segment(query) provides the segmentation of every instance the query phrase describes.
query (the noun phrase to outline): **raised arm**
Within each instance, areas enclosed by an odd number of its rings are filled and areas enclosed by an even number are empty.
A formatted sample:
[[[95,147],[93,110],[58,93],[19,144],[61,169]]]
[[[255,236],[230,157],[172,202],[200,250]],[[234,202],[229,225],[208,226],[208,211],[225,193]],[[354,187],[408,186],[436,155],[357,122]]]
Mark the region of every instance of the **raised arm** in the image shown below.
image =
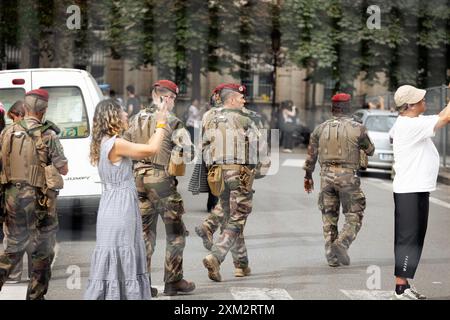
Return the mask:
[[[121,138],[116,139],[113,147],[110,152],[109,157],[110,161],[114,162],[118,161],[123,157],[128,157],[134,160],[140,160],[148,157],[154,155],[159,152],[165,134],[167,123],[168,110],[167,109],[167,103],[155,115],[157,125],[155,132],[148,141],[147,144],[141,144],[133,143]]]
[[[445,108],[439,113],[439,119],[434,128],[434,131],[436,131],[441,128],[450,123],[450,101]]]

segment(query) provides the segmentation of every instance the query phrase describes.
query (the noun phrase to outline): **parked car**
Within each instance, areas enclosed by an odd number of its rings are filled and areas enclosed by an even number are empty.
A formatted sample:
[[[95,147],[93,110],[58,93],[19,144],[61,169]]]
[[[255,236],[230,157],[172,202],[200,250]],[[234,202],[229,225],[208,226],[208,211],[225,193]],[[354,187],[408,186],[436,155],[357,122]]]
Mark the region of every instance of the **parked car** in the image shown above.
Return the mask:
[[[368,158],[368,168],[373,168],[391,170],[394,160],[392,144],[389,135],[389,131],[394,124],[398,116],[398,113],[385,110],[380,110],[362,109],[356,111],[353,115],[355,120],[365,125],[368,130],[369,136],[375,146],[375,151],[373,155]]]
[[[80,214],[96,214],[101,192],[101,185],[97,169],[89,163],[89,149],[93,115],[97,103],[103,99],[103,95],[94,78],[87,71],[74,69],[42,69],[29,69],[0,71],[0,98],[7,111],[15,101],[24,98],[25,92],[35,89],[42,88],[49,92],[49,105],[46,115],[47,119],[54,122],[61,130],[59,137],[63,146],[65,154],[69,162],[69,173],[64,178],[64,188],[60,192],[57,204],[59,214],[71,213]]]

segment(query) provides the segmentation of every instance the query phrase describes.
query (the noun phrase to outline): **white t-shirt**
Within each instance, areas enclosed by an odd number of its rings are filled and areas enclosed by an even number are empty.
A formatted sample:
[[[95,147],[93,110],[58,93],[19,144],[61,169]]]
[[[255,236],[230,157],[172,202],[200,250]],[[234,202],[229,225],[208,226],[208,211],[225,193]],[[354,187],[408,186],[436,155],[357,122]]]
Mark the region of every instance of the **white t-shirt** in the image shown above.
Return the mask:
[[[423,116],[413,117],[399,116],[389,133],[390,137],[393,139],[394,163],[395,175],[393,183],[393,193],[399,193],[428,192],[435,190],[440,163],[439,154],[431,138],[435,136],[434,128],[439,119],[438,115],[428,116]]]

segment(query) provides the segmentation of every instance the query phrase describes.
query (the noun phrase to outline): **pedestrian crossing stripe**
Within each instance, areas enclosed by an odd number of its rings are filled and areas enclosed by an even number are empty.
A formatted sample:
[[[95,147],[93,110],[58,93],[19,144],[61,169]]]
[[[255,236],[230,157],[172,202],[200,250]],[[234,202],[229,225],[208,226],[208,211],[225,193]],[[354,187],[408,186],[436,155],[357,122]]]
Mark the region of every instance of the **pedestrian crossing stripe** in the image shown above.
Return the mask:
[[[3,286],[1,291],[0,292],[0,300],[26,300],[26,295],[28,287],[27,283],[26,285],[5,285]]]
[[[294,300],[288,293],[285,289],[269,288],[260,288],[238,287],[231,287],[230,290],[232,295],[235,300]]]
[[[302,168],[304,164],[305,160],[306,159],[287,159],[283,162],[282,166],[287,167],[297,167]]]
[[[285,289],[269,288],[262,288],[240,287],[231,287],[230,290],[234,300],[294,300],[288,293]],[[158,296],[152,299],[161,300],[171,300],[173,297],[163,295],[164,285],[157,285],[152,287],[158,288]]]
[[[339,290],[346,295],[346,296],[352,300],[390,300],[390,299],[393,295],[393,291],[371,290],[341,290],[343,289]]]

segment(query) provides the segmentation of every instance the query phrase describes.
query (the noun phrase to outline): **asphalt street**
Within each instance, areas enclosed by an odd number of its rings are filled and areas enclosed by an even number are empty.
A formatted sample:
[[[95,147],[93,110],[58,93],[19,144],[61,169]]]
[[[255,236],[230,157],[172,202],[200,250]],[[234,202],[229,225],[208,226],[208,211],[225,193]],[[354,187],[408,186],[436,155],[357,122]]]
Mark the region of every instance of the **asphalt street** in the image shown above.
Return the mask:
[[[158,299],[358,299],[387,299],[392,295],[394,262],[393,249],[393,209],[392,184],[388,174],[366,173],[362,179],[362,187],[367,197],[367,207],[361,231],[350,249],[351,266],[331,268],[327,265],[324,255],[321,215],[317,207],[318,190],[320,182],[318,166],[314,175],[316,187],[313,193],[308,195],[303,190],[303,171],[301,167],[306,154],[303,148],[294,154],[280,154],[278,173],[255,182],[254,207],[246,226],[245,233],[252,275],[244,278],[235,278],[230,254],[220,268],[224,282],[216,283],[208,279],[202,260],[207,253],[193,229],[206,217],[206,194],[194,196],[186,190],[193,166],[188,166],[187,175],[179,179],[179,190],[184,199],[186,212],[184,220],[190,233],[184,253],[184,274],[186,279],[195,281],[197,288],[192,294],[169,297],[159,294]],[[52,277],[47,299],[82,299],[89,273],[90,257],[95,245],[95,219],[86,216],[82,221],[64,217],[61,222],[61,229],[58,235],[57,255],[52,269]],[[450,194],[449,186],[439,184],[437,191],[431,195],[429,224],[422,259],[413,282],[416,287],[431,299],[450,299]],[[157,247],[153,257],[152,281],[162,292],[165,242],[165,232],[161,219],[158,225]],[[0,299],[25,299],[27,282],[8,284],[0,295]],[[341,214],[340,226],[344,220]]]

